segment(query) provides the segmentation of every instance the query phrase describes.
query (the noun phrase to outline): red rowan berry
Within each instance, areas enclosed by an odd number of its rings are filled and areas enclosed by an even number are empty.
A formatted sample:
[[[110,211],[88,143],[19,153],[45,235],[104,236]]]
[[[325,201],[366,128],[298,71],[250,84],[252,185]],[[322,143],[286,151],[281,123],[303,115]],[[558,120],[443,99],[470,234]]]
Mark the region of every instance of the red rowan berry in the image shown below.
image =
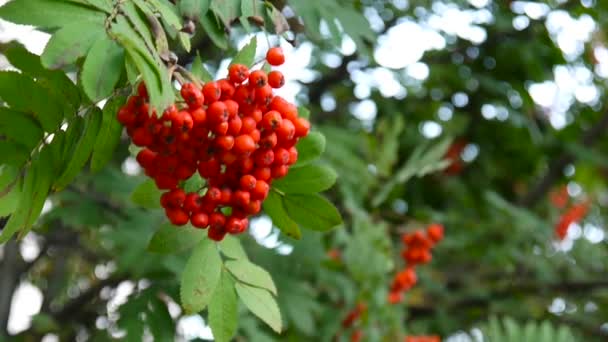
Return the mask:
[[[206,228],[209,224],[209,218],[207,214],[202,212],[196,212],[198,213],[194,213],[191,217],[191,223],[194,227],[199,228]]]
[[[283,51],[281,47],[273,47],[268,50],[266,55],[266,59],[269,64],[274,66],[278,66],[282,65],[285,61],[285,57]]]
[[[267,77],[266,73],[262,70],[256,70],[252,72],[251,72],[249,76],[249,84],[254,87],[259,88],[265,86],[267,83]]]
[[[268,84],[273,88],[277,89],[283,87],[285,83],[285,79],[283,75],[284,74],[277,70],[272,70],[268,75]]]
[[[221,95],[221,89],[218,84],[219,83],[213,82],[208,82],[210,83],[206,83],[203,87],[203,94],[205,99],[207,103],[211,103],[219,100]]]
[[[249,75],[249,71],[248,67],[242,64],[232,64],[229,68],[229,80],[235,84],[239,84],[243,82],[248,79]]]

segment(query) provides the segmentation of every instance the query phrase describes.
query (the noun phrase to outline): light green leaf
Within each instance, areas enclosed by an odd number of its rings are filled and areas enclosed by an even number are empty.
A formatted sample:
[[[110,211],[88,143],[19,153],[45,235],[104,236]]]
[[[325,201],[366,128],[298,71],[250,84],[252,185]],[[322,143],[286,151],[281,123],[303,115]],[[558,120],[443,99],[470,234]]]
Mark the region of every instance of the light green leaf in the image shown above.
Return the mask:
[[[161,15],[161,19],[166,22],[169,26],[175,30],[179,31],[182,27],[182,22],[177,12],[177,8],[170,2],[166,0],[147,0],[157,12]]]
[[[263,203],[264,212],[272,219],[273,225],[280,229],[285,234],[295,239],[301,239],[301,232],[296,222],[288,215],[283,202],[283,197],[274,191],[271,190],[267,198]]]
[[[257,287],[265,289],[269,291],[276,296],[277,294],[277,290],[270,274],[260,266],[256,265],[245,259],[238,260],[231,260],[226,262],[225,265],[232,275],[241,282]]]
[[[111,13],[113,8],[112,1],[113,0],[68,0],[68,1],[82,4],[92,6],[107,13]]]
[[[240,242],[239,238],[229,235],[227,235],[219,244],[220,249],[223,255],[227,256],[228,258],[235,259],[247,259],[247,255]]]
[[[310,112],[306,107],[302,106],[301,106],[299,107],[298,108],[298,116],[304,118],[309,119],[310,117]]]
[[[114,41],[106,37],[104,37],[95,42],[86,59],[81,73],[82,87],[89,98],[95,102],[110,95],[120,77],[124,61],[124,49]]]
[[[11,71],[4,71],[0,73],[0,98],[4,101],[14,110],[23,111],[32,114],[40,123],[42,127],[46,132],[53,132],[61,122],[63,118],[63,106],[42,86],[26,75]]]
[[[191,20],[195,22],[199,20],[200,16],[204,14],[208,11],[209,7],[209,0],[182,0],[179,4],[179,10],[182,16],[183,17]]]
[[[239,16],[239,13],[241,0],[211,0],[210,10],[214,12],[218,16],[222,22],[226,27],[230,27],[232,21]]]
[[[236,293],[234,288],[235,284],[227,271],[223,270],[221,276],[218,286],[216,288],[208,308],[209,314],[208,316],[209,324],[212,330],[215,341],[220,342],[229,342],[237,331],[238,309],[238,303]]]
[[[110,161],[117,146],[120,141],[122,131],[122,127],[116,118],[116,114],[119,108],[125,101],[125,97],[120,96],[116,96],[106,103],[103,109],[103,114],[101,126],[93,150],[91,161],[91,171],[96,172],[100,170]]]
[[[293,165],[294,168],[303,166],[313,161],[321,156],[325,149],[326,141],[325,136],[319,132],[310,132],[307,136],[303,138],[298,142],[296,146],[298,151],[298,158],[297,162]]]
[[[150,24],[147,20],[155,20],[160,27],[160,23],[152,14],[148,19],[141,16],[146,14],[142,14],[138,11],[138,7],[132,2],[124,2],[121,7],[125,14],[127,18],[135,30],[143,40],[146,47],[151,51],[155,50],[154,38],[152,33],[150,29]],[[159,46],[158,52],[160,52],[168,50],[166,39],[164,36],[165,42],[163,51]],[[159,32],[159,35],[164,35],[164,32]]]
[[[106,17],[104,13],[88,7],[72,3],[53,0],[15,0],[9,2],[0,8],[0,18],[18,24],[31,25],[44,28],[55,28],[78,22],[86,22],[95,25],[102,23]]]
[[[11,110],[0,106],[0,135],[1,135],[22,145],[29,150],[31,150],[39,144],[43,136],[43,132],[38,122],[31,116],[25,113]]]
[[[148,245],[147,250],[151,252],[162,254],[168,254],[180,252],[191,248],[198,244],[205,236],[205,232],[190,225],[179,227],[178,227],[168,223],[162,225],[153,235]]]
[[[66,187],[78,174],[84,167],[92,152],[100,130],[103,115],[101,110],[95,106],[87,115],[83,134],[79,138],[74,151],[71,154],[67,166],[63,172],[54,183],[54,189],[60,190]]]
[[[75,22],[64,26],[53,35],[46,46],[41,57],[42,64],[47,68],[54,69],[58,69],[68,65],[74,64],[78,58],[85,56],[93,44],[98,40],[105,36],[105,30],[102,22],[97,25],[93,25],[85,22]]]
[[[246,18],[255,15],[255,2],[258,0],[242,0],[241,3],[241,15]]]
[[[288,215],[301,226],[308,229],[325,232],[334,228],[342,223],[341,215],[333,204],[323,197],[317,194],[291,194],[283,197],[283,202]]]
[[[201,80],[205,82],[209,82],[213,81],[213,77],[203,64],[200,56],[197,52],[197,55],[194,60],[192,64],[191,69],[192,74]]]
[[[330,167],[322,165],[307,165],[302,167],[293,169],[283,178],[273,182],[272,186],[277,189],[286,194],[308,194],[317,193],[328,189],[336,182],[337,176],[336,172]]]
[[[245,305],[249,310],[272,328],[275,332],[280,333],[282,329],[282,320],[278,305],[272,295],[267,290],[251,286],[241,283],[236,283],[235,287],[238,295]]]
[[[142,207],[152,209],[160,208],[160,198],[162,193],[156,186],[154,180],[146,180],[139,185],[135,189],[131,195],[131,201],[136,204]]]
[[[257,47],[257,38],[254,36],[249,43],[244,46],[236,55],[233,59],[230,64],[242,64],[248,67],[250,67],[253,65]]]
[[[205,308],[212,298],[212,296],[219,282],[222,268],[221,259],[215,243],[208,239],[203,239],[195,248],[186,265],[183,271],[181,281],[180,294],[182,305],[187,315],[199,312]]]

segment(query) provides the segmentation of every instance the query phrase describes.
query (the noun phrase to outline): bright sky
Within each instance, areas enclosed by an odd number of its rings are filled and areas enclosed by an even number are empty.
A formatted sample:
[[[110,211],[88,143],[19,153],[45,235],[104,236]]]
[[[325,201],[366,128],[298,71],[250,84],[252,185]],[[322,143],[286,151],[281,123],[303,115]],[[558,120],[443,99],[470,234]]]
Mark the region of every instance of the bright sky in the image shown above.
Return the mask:
[[[354,100],[349,109],[354,116],[370,125],[377,115],[376,104],[369,99],[372,89],[378,89],[383,96],[404,99],[409,95],[405,86],[418,86],[429,76],[429,67],[419,60],[426,51],[442,49],[449,43],[449,36],[456,36],[478,45],[486,40],[487,34],[482,25],[492,23],[494,19],[491,12],[486,8],[493,0],[468,0],[474,8],[469,10],[460,10],[457,6],[436,0],[430,9],[415,8],[416,15],[427,18],[421,22],[404,19],[379,38],[373,58],[383,67],[359,69],[351,68],[351,78],[355,84]],[[603,46],[596,46],[594,52],[599,63],[594,71],[583,65],[555,66],[552,79],[529,85],[528,92],[535,102],[543,109],[554,128],[561,129],[574,119],[568,113],[570,106],[577,101],[593,107],[599,102],[599,89],[593,84],[594,78],[608,79],[608,49]],[[551,11],[547,5],[529,1],[512,1],[511,10],[517,14],[512,24],[515,29],[523,30],[534,20],[543,21],[552,38],[563,52],[566,59],[572,61],[582,54],[584,44],[590,40],[597,24],[587,14],[574,19],[565,11]],[[309,43],[302,43],[297,49],[282,43],[288,57],[286,64],[280,67],[289,82],[280,91],[283,96],[294,101],[302,86],[297,81],[309,82],[320,76],[308,68],[314,46]],[[15,293],[9,325],[9,333],[16,333],[29,327],[31,317],[40,310],[42,295],[39,289],[28,282],[23,282]],[[37,54],[42,52],[49,36],[30,27],[16,25],[0,20],[0,41],[5,42],[16,39],[23,43],[29,50]],[[451,102],[440,107],[435,118],[431,118],[421,124],[420,131],[425,137],[432,138],[442,135],[442,124],[452,118],[454,108],[465,106],[469,100],[465,92],[452,95]],[[252,221],[251,233],[260,244],[284,254],[290,254],[292,247],[281,241],[269,218],[263,216]],[[199,315],[181,318],[178,325],[180,333],[187,339],[199,338],[211,338],[212,334]],[[568,250],[575,239],[583,237],[595,243],[603,241],[604,235],[601,229],[591,224],[586,224],[570,230],[569,237],[560,248]],[[108,307],[108,315],[97,322],[99,328],[107,326],[107,317],[116,316],[116,310],[133,290],[135,283],[123,282],[114,292]],[[482,116],[488,120],[506,120],[509,116],[508,109],[488,103],[482,107]],[[24,258],[33,258],[38,252],[38,246],[33,236],[26,239],[21,252]],[[372,9],[365,12],[373,30],[381,30],[383,25],[377,12]],[[342,56],[334,54],[322,55],[322,62],[331,67],[339,66]],[[350,55],[356,50],[351,38],[344,37],[340,53]],[[124,171],[129,174],[140,172],[134,160],[128,159],[123,166]],[[336,105],[335,100],[327,95],[322,98],[323,109],[332,110]],[[465,150],[468,159],[473,160],[480,151],[475,144]],[[259,34],[258,58],[267,49],[265,37]],[[404,10],[409,5],[407,0],[393,0],[396,6]],[[172,303],[169,308],[174,318],[180,313],[178,304]],[[522,101],[518,94],[513,94],[510,104],[515,107]],[[248,37],[238,42],[241,46],[248,42]],[[51,336],[46,336],[46,342],[57,340]],[[6,65],[6,60],[1,58],[0,65]],[[227,65],[227,60],[220,67],[221,71]],[[475,55],[475,49],[466,52]],[[576,184],[571,185],[575,192]],[[0,0],[2,5],[7,0]]]

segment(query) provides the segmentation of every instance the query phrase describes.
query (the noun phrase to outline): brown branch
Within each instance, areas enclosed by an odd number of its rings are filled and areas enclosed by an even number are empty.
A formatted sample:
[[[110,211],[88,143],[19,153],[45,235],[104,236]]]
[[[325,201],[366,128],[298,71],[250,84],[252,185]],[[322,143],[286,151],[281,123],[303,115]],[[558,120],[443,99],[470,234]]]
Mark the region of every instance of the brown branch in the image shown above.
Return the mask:
[[[553,185],[553,184],[559,180],[565,167],[576,160],[576,156],[568,152],[565,152],[552,162],[551,162],[547,171],[543,177],[519,200],[518,204],[524,207],[530,207],[535,205],[539,200],[543,198]],[[598,122],[584,133],[579,144],[586,147],[590,147],[595,144],[598,140],[608,128],[608,111],[606,111]]]

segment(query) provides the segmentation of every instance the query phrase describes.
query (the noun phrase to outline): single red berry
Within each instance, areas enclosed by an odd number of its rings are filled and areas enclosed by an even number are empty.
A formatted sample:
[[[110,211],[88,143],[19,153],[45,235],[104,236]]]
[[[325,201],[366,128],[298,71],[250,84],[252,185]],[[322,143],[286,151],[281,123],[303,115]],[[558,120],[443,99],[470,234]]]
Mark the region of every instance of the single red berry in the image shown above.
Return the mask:
[[[211,218],[210,221],[210,227],[208,231],[208,236],[211,240],[218,241],[222,241],[225,236],[227,232],[226,232],[223,225],[221,226],[215,225],[211,225]]]
[[[430,239],[434,242],[436,243],[443,239],[444,235],[444,227],[440,224],[432,224],[427,227],[427,234]]]
[[[217,159],[216,158],[212,158],[204,162],[200,162],[198,166],[198,171],[202,178],[209,178],[217,176],[220,173],[221,169],[221,165]]]
[[[298,152],[295,146],[293,146],[288,149],[289,155],[289,160],[288,165],[292,165],[296,163],[298,159]]]
[[[211,122],[216,124],[228,121],[229,115],[228,110],[226,104],[222,101],[217,101],[208,106],[207,112],[208,118]]]
[[[295,134],[296,130],[294,125],[291,121],[287,119],[283,119],[280,124],[276,129],[276,133],[279,141],[282,142],[287,142],[291,140],[295,137]]]
[[[263,114],[264,114],[260,109],[256,109],[252,111],[250,115],[255,121],[257,123],[259,123],[263,118]]]
[[[227,134],[229,127],[229,126],[228,122],[224,122],[217,124],[212,127],[213,134],[214,133],[218,135],[223,135]]]
[[[221,95],[220,99],[224,100],[233,98],[235,92],[235,88],[233,84],[232,84],[226,79],[221,79],[217,81],[218,86],[219,86],[221,91]]]
[[[237,217],[230,217],[227,222],[225,227],[226,231],[230,234],[239,234],[245,231],[246,227],[247,227],[246,223],[246,219],[242,219]]]
[[[260,200],[251,200],[245,209],[246,213],[250,215],[254,215],[259,213],[261,210],[262,205],[262,201]]]
[[[247,191],[251,190],[255,188],[256,181],[256,177],[252,175],[244,175],[239,179],[239,184],[241,189]]]
[[[272,91],[272,89],[268,84],[263,86],[255,89],[255,99],[256,103],[260,106],[264,106],[264,107],[268,106],[273,96]]]
[[[249,136],[251,136],[254,142],[257,143],[259,142],[261,138],[261,134],[260,130],[256,129],[253,130],[253,131],[249,133]]]
[[[281,65],[285,62],[285,57],[283,51],[281,47],[274,47],[269,49],[266,55],[266,59],[270,65],[276,66],[280,66]]]
[[[205,198],[211,202],[218,203],[221,201],[221,191],[219,188],[215,187],[209,187],[205,195]]]
[[[251,72],[249,76],[249,82],[250,86],[252,86],[256,88],[260,88],[266,85],[268,80],[267,81],[267,76],[265,72],[262,70],[256,70],[252,72]]]
[[[310,123],[307,119],[299,117],[293,122],[293,123],[295,127],[295,136],[299,138],[299,137],[303,137],[307,135],[309,133],[310,127]]]
[[[198,212],[202,206],[202,199],[197,193],[191,192],[193,193],[188,193],[185,198],[183,206],[185,210],[192,213],[194,212]]]
[[[134,130],[132,137],[132,142],[137,146],[138,146],[142,147],[151,145],[153,143],[154,139],[153,135],[149,132],[143,127],[139,127]]]
[[[250,192],[245,191],[241,190],[237,190],[234,194],[233,199],[233,203],[238,206],[242,208],[246,207],[249,203],[251,199],[250,196],[251,196]]]
[[[136,114],[131,111],[128,107],[123,107],[118,111],[117,115],[117,119],[122,125],[126,126],[130,126],[134,124],[136,120]]]
[[[157,187],[158,188],[162,190],[168,190],[176,188],[178,185],[178,179],[175,177],[165,174],[159,174],[155,179],[155,183]]]
[[[202,212],[199,212],[192,215],[190,220],[192,225],[197,228],[201,228],[202,229],[206,228],[209,224],[209,218],[207,214]]]
[[[250,153],[254,151],[256,147],[255,142],[251,136],[244,134],[246,135],[241,135],[237,136],[234,140],[234,152],[238,154],[243,154]]]
[[[233,118],[238,115],[239,108],[239,104],[235,101],[231,99],[226,99],[228,100],[224,100],[224,102],[226,106],[228,112],[229,118]]]
[[[140,166],[146,169],[149,168],[154,165],[155,160],[157,155],[157,153],[147,148],[145,148],[138,152],[136,159]]]
[[[193,83],[187,83],[182,86],[180,92],[182,97],[191,109],[199,108],[203,105],[204,101],[204,96],[200,89]]]
[[[287,165],[289,162],[290,157],[289,152],[287,149],[279,147],[274,150],[274,159],[273,164],[276,165]]]
[[[283,73],[277,70],[272,70],[268,75],[268,84],[273,88],[277,89],[283,87],[285,83],[285,79]]]
[[[206,103],[211,103],[219,100],[221,95],[221,89],[217,82],[211,82],[207,83],[203,86],[203,94],[206,101]]]
[[[254,160],[255,164],[258,166],[269,166],[273,163],[274,159],[274,154],[273,150],[269,149],[265,149],[267,150],[259,150],[255,153]]]
[[[186,198],[186,195],[183,189],[172,189],[168,194],[168,203],[170,207],[179,207],[183,205]]]
[[[231,189],[229,188],[222,188],[221,191],[220,203],[223,205],[228,205],[232,201],[233,193]]]
[[[262,124],[262,128],[266,130],[273,131],[278,128],[282,121],[282,118],[280,113],[276,111],[273,110],[268,112],[263,116],[261,124]]]
[[[257,125],[256,121],[251,117],[243,117],[242,120],[242,124],[241,128],[240,133],[245,134],[247,134],[251,132],[256,129]]]
[[[239,84],[243,82],[248,79],[249,75],[249,71],[248,67],[242,64],[232,64],[229,68],[229,78],[231,82],[235,84]]]
[[[249,156],[247,156],[239,160],[239,171],[242,173],[250,173],[253,169],[255,165],[254,160]]]
[[[242,128],[242,120],[239,116],[235,116],[229,120],[228,123],[228,134],[235,136],[237,136],[240,132]]]
[[[278,179],[283,177],[287,175],[289,168],[287,165],[274,165],[271,169],[271,177],[274,179]]]
[[[190,112],[191,117],[193,122],[194,127],[201,126],[205,123],[206,119],[206,113],[205,109],[201,108],[198,108]]]
[[[244,85],[239,85],[235,90],[235,92],[233,98],[235,101],[241,105],[250,105],[254,103],[255,97],[255,92]]]
[[[215,139],[215,145],[220,149],[227,151],[232,149],[235,143],[235,140],[233,136],[229,135],[223,135],[225,136],[220,136]]]
[[[251,198],[255,200],[264,200],[267,196],[270,188],[267,182],[262,180],[257,180],[256,185],[252,191],[251,189]]]
[[[181,180],[186,180],[190,178],[197,170],[197,168],[195,164],[190,165],[186,164],[181,164],[179,165],[178,165],[175,171],[175,177],[176,177]]]
[[[271,177],[271,169],[268,167],[263,167],[255,169],[253,174],[257,180],[259,180],[268,181]]]
[[[226,222],[226,218],[224,214],[217,212],[215,212],[209,215],[209,222],[210,228],[219,229],[217,228],[222,228],[224,227]]]
[[[167,208],[169,209],[165,209],[166,216],[168,217],[171,223],[175,225],[180,226],[187,224],[189,220],[189,216],[186,211],[180,208]]]

